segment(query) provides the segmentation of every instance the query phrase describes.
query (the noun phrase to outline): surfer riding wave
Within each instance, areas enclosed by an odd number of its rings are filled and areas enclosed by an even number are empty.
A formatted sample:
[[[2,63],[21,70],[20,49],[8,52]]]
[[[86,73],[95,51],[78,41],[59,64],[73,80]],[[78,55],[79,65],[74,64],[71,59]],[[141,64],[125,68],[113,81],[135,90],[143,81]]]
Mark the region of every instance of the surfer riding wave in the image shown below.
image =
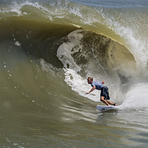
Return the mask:
[[[103,85],[104,83],[104,81],[93,81],[93,78],[92,77],[88,77],[87,81],[89,85],[90,83],[92,87],[92,88],[89,92],[85,93],[88,94],[95,90],[95,89],[100,90],[101,90],[100,97],[100,101],[101,101],[107,105],[108,106],[112,105],[117,106],[117,104],[110,101],[108,100],[110,99],[109,94],[108,87]]]

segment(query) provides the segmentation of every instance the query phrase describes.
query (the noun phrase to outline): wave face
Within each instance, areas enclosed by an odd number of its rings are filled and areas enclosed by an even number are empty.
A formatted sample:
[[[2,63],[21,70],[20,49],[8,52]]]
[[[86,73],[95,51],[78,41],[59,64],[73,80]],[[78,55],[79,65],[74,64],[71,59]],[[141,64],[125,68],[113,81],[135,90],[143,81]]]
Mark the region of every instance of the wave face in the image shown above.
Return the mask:
[[[95,1],[87,1],[83,2],[75,0],[71,1],[53,1],[49,0],[39,1],[13,1],[8,0],[0,2],[0,63],[1,78],[0,82],[1,100],[0,110],[1,122],[1,147],[70,147],[83,147],[89,144],[92,147],[106,147],[107,142],[109,147],[122,145],[126,146],[137,145],[140,147],[146,146],[147,133],[147,113],[148,103],[147,99],[148,75],[148,56],[147,13],[147,2],[143,1],[137,2],[131,0],[127,2],[125,1],[119,2],[114,0],[101,2]],[[98,113],[95,109],[97,104],[103,105],[100,100],[98,91],[94,91],[88,95],[84,95],[92,88],[88,85],[86,80],[88,76],[92,76],[96,80],[105,81],[105,85],[109,86],[111,100],[121,106],[118,112]],[[112,135],[113,139],[106,136],[101,135]]]

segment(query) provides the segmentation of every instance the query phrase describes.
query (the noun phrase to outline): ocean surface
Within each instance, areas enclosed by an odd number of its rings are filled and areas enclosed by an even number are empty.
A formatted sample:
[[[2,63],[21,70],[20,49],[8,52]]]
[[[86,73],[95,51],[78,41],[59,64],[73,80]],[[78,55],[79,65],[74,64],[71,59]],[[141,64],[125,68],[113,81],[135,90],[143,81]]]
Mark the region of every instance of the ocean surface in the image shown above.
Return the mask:
[[[147,148],[148,142],[148,0],[45,0],[1,0],[0,3],[0,148],[85,148],[112,148],[116,147],[121,148],[127,147],[138,148]],[[118,111],[100,112],[96,109],[96,105],[104,105],[100,101],[100,92],[96,90],[88,95],[84,94],[92,88],[87,83],[87,76],[92,76],[94,80],[105,81],[105,85],[109,88],[111,100],[119,105]]]

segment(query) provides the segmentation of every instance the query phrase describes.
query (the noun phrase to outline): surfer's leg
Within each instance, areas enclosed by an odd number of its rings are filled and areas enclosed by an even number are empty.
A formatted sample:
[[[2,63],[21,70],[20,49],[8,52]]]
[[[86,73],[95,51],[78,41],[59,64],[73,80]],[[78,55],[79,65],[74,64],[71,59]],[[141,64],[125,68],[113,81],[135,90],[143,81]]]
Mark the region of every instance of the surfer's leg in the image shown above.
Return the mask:
[[[116,106],[118,105],[110,101],[106,101],[108,102],[108,104]]]
[[[104,96],[102,96],[100,97],[100,101],[101,101],[107,105],[108,106],[110,106],[108,102],[109,101],[106,101]]]

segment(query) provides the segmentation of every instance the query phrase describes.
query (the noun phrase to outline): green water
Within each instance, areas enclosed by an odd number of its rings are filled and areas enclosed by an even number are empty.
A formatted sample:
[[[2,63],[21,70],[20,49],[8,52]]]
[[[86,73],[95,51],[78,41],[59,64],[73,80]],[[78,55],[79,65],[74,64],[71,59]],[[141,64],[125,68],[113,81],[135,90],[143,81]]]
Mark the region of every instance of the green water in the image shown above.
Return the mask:
[[[0,2],[0,95],[0,147],[9,148],[49,148],[54,147],[67,148],[71,147],[75,148],[84,147],[90,148],[95,147],[107,148],[114,147],[135,147],[139,148],[147,147],[148,141],[148,128],[147,123],[148,119],[147,114],[148,110],[147,91],[148,86],[147,65],[147,3],[130,0],[130,6],[126,1],[121,3],[117,1],[103,2],[94,1],[90,2],[80,2],[81,4],[75,1],[71,2],[65,1],[35,1],[13,2],[11,4],[9,0]],[[96,109],[96,105],[103,105],[100,101],[100,92],[95,91],[89,95],[84,95],[92,88],[87,83],[87,76],[93,76],[95,80],[105,81],[105,83],[109,88],[112,101],[117,103],[120,107],[118,111],[100,112]]]

